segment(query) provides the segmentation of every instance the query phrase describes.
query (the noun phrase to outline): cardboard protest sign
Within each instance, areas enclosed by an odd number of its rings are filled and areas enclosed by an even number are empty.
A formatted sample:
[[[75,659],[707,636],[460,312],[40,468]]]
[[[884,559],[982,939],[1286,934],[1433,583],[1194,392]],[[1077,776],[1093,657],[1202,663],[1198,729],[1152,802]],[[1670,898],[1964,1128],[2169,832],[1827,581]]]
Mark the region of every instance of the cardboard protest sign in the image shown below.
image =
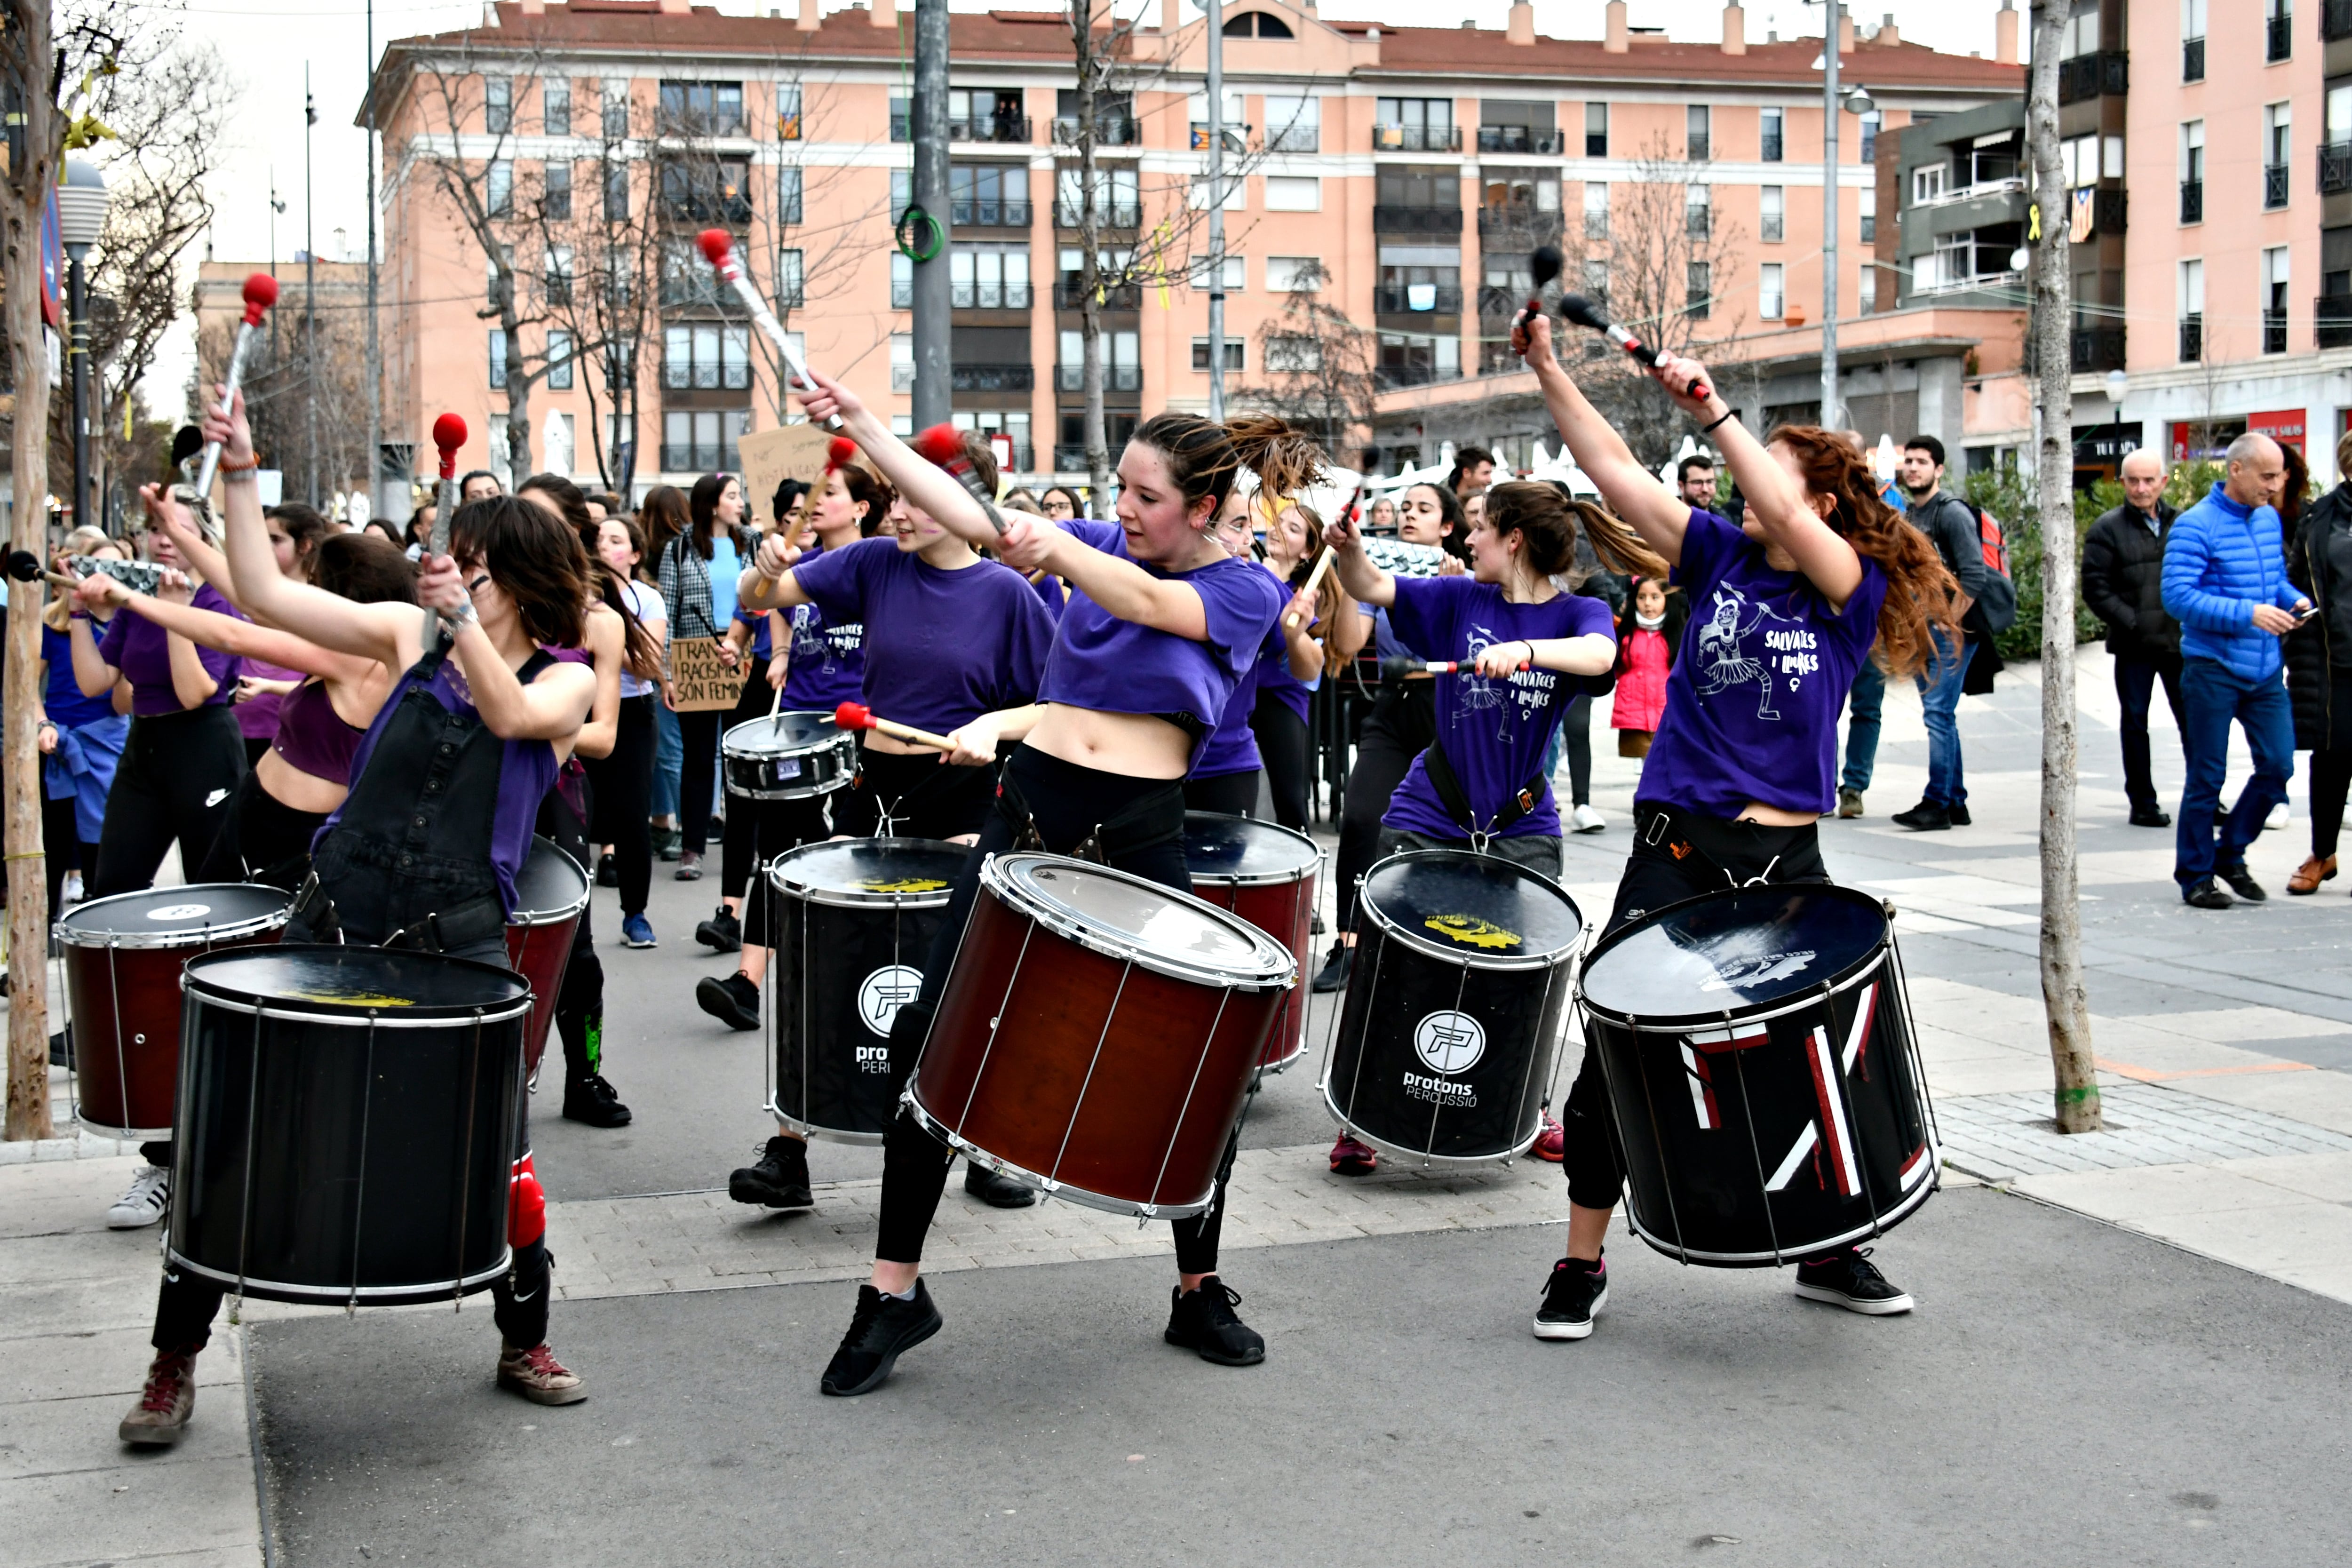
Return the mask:
[[[740,668],[729,666],[720,656],[719,640],[711,637],[675,638],[669,644],[670,672],[677,695],[676,711],[695,712],[731,709],[738,699],[742,680]]]
[[[824,477],[831,432],[814,424],[806,422],[744,435],[737,441],[748,512],[761,527],[772,529],[779,521],[772,514],[772,501],[778,484],[785,479],[798,479],[814,489]]]

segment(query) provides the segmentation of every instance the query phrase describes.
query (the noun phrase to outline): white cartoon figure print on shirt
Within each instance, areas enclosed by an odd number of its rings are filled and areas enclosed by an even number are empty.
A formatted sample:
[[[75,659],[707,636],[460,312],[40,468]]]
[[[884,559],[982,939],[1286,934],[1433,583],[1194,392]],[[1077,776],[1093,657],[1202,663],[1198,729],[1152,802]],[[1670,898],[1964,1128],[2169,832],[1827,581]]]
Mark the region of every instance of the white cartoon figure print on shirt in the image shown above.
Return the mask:
[[[1768,605],[1751,605],[1737,588],[1720,587],[1715,591],[1712,610],[1697,633],[1697,694],[1704,700],[1751,680],[1759,685],[1758,719],[1777,721],[1783,717],[1776,706],[1776,692],[1796,692],[1804,678],[1821,669],[1818,637],[1805,623],[1776,614]]]
[[[1499,681],[1475,673],[1472,668],[1487,647],[1505,640],[1486,626],[1473,625],[1468,641],[1468,655],[1454,678],[1456,700],[1451,722],[1459,726],[1474,714],[1491,711],[1496,715],[1497,741],[1509,742],[1514,716],[1521,722],[1538,721],[1549,706],[1559,677],[1554,672],[1537,668],[1522,669]]]

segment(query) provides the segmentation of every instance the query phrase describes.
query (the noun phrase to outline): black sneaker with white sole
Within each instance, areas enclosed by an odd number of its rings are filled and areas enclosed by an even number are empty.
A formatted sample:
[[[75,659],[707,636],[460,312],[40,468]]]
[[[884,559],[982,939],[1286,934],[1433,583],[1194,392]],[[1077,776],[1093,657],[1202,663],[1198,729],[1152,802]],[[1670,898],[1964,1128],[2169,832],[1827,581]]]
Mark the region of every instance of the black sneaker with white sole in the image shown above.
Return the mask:
[[[886,1381],[901,1353],[936,1334],[944,1323],[919,1279],[911,1300],[882,1295],[872,1285],[860,1285],[852,1324],[820,1380],[821,1393],[832,1396],[853,1396],[866,1394]]]
[[[1798,1265],[1795,1292],[1800,1298],[1837,1306],[1865,1315],[1897,1315],[1913,1310],[1913,1298],[1888,1280],[1869,1259],[1870,1248],[1850,1247]]]
[[[1598,1312],[1606,1304],[1608,1290],[1605,1260],[1586,1261],[1564,1258],[1556,1264],[1545,1289],[1543,1301],[1534,1321],[1533,1332],[1538,1339],[1549,1341],[1576,1341],[1591,1335]]]
[[[734,1170],[730,1175],[729,1193],[734,1202],[781,1209],[798,1209],[814,1206],[807,1158],[807,1145],[803,1141],[779,1134],[768,1139],[755,1165]]]
[[[1186,1291],[1180,1286],[1171,1288],[1171,1316],[1162,1338],[1170,1344],[1194,1351],[1201,1358],[1221,1365],[1240,1367],[1257,1364],[1265,1360],[1265,1348],[1263,1337],[1241,1322],[1234,1310],[1242,1297],[1212,1274],[1195,1290]]]

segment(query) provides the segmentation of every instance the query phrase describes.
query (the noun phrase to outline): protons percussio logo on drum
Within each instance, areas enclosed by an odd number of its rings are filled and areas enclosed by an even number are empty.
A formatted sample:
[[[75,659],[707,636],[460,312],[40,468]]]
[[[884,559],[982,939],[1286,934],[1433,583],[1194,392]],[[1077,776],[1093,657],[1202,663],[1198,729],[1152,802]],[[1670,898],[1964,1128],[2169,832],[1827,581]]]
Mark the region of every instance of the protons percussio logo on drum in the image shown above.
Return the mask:
[[[921,972],[908,965],[883,965],[868,974],[859,985],[856,1001],[859,1018],[868,1031],[887,1041],[897,1014],[903,1005],[917,997],[921,983]],[[889,1071],[889,1055],[887,1046],[860,1046],[856,1052],[860,1071],[881,1074]]]
[[[1415,1027],[1413,1041],[1416,1057],[1437,1077],[1405,1071],[1402,1085],[1408,1096],[1443,1106],[1469,1109],[1478,1104],[1474,1088],[1453,1076],[1468,1071],[1482,1058],[1486,1043],[1484,1028],[1475,1017],[1454,1010],[1439,1010],[1425,1016]]]

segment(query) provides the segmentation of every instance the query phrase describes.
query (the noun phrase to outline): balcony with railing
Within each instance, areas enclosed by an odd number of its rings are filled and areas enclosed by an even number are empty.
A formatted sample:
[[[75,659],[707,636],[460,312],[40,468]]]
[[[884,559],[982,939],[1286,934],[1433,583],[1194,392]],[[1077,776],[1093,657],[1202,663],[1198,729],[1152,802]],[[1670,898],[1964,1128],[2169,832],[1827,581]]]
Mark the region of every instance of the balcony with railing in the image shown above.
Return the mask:
[[[960,363],[952,367],[952,391],[962,393],[1026,392],[1034,388],[1034,367],[1026,364]]]
[[[1098,147],[1138,145],[1140,141],[1139,123],[1130,115],[1097,111],[1095,122],[1095,144]],[[1075,114],[1055,117],[1051,125],[1052,141],[1058,145],[1076,146],[1080,139],[1080,121]]]
[[[1053,447],[1054,471],[1061,473],[1083,473],[1089,468],[1087,447],[1082,444],[1056,444]],[[1118,453],[1114,450],[1110,455],[1115,460]]]
[[[2263,210],[2272,210],[2284,207],[2288,205],[2289,190],[2289,167],[2284,163],[2273,163],[2263,166]]]
[[[1097,228],[1131,230],[1139,227],[1140,214],[1139,204],[1098,201],[1094,207]],[[1077,229],[1080,226],[1080,204],[1064,202],[1055,204],[1055,225],[1062,229]]]
[[[1027,282],[993,282],[959,281],[950,284],[950,308],[961,309],[1026,310],[1032,304],[1032,288]]]
[[[1141,385],[1141,373],[1139,365],[1105,365],[1101,367],[1102,385],[1106,393],[1139,393]],[[1057,366],[1056,384],[1061,392],[1076,393],[1084,390],[1083,364],[1065,362]]]
[[[2074,330],[2071,335],[2071,364],[2074,373],[2098,373],[2124,368],[2126,333],[2121,325]]]
[[[1462,229],[1462,209],[1458,206],[1420,206],[1376,204],[1373,209],[1373,224],[1376,233],[1459,235]]]
[[[2317,150],[2317,187],[2321,194],[2337,194],[2352,189],[2352,142],[2340,142],[2322,145]]]
[[[2315,298],[2314,303],[2315,346],[2320,349],[2352,347],[2352,293],[2324,294]]]
[[[1374,151],[1459,153],[1462,149],[1461,127],[1453,125],[1434,126],[1374,124],[1372,131],[1372,143]]]
[[[1097,286],[1098,309],[1110,311],[1134,311],[1141,310],[1143,289],[1139,284],[1127,283],[1117,285]],[[1085,309],[1086,290],[1082,282],[1066,279],[1054,284],[1054,305],[1056,310],[1079,310]]]
[[[2293,51],[2292,12],[2282,12],[2266,18],[2266,35],[2265,63],[2273,63],[2291,59]]]
[[[1936,195],[1912,203],[1914,208],[1940,207],[1995,196],[2023,194],[2028,188],[2024,175],[2021,174],[1980,180],[1964,184],[1947,185]]]
[[[2179,222],[2183,224],[2201,223],[2202,219],[2202,180],[2181,182],[2179,185]]]
[[[2182,82],[2187,83],[2201,82],[2206,78],[2206,38],[2200,37],[2182,40]]]
[[[1459,287],[1431,284],[1410,284],[1399,287],[1375,289],[1375,312],[1384,314],[1425,313],[1455,314],[1462,310],[1463,291]]]
[[[2178,324],[2178,360],[2184,363],[2200,363],[2202,358],[2202,312],[2189,312],[2181,317]]]
[[[2058,100],[2062,105],[2105,96],[2125,96],[2128,89],[2128,56],[2126,51],[2096,51],[2060,61]]]
[[[1526,205],[1492,205],[1478,207],[1477,226],[1481,237],[1524,237],[1532,243],[1559,240],[1563,231],[1563,215],[1557,209],[1540,209]]]
[[[1478,153],[1490,153],[1555,155],[1562,151],[1562,134],[1555,129],[1548,131],[1523,125],[1481,126],[1476,134],[1475,144]]]
[[[950,201],[950,222],[956,227],[1005,227],[1025,229],[1032,225],[1034,205],[1026,199],[1003,200],[992,198],[957,198]]]
[[[2336,41],[2352,37],[2352,0],[2323,0],[2320,10],[2320,36],[2323,41]]]
[[[1033,121],[1028,116],[988,114],[948,118],[947,133],[950,142],[1025,144],[1032,141]],[[896,143],[911,141],[911,110],[894,106],[890,113],[890,140]]]
[[[722,442],[660,443],[661,470],[671,473],[725,473],[734,471],[737,467],[737,445],[731,438]]]

